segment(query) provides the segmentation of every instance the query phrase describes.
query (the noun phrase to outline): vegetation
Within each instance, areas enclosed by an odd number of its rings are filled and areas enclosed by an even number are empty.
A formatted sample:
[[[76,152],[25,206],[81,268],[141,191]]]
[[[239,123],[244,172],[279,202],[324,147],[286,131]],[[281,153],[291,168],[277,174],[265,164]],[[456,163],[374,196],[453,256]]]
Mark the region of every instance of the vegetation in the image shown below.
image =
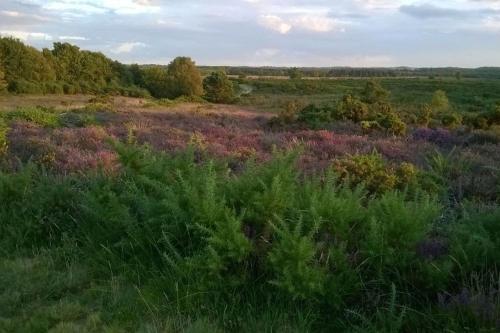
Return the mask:
[[[448,79],[312,80],[308,76],[332,75],[327,71],[300,69],[280,69],[285,76],[298,72],[303,78],[273,80],[249,78],[232,79],[217,69],[198,69],[190,58],[180,57],[165,66],[126,66],[67,44],[55,43],[53,50],[36,51],[13,39],[0,39],[0,51],[7,87],[11,93],[59,93],[49,96],[7,94],[0,103],[0,332],[429,332],[494,332],[500,329],[499,271],[500,259],[500,81],[471,79],[469,75],[495,75],[495,70],[464,70]],[[344,75],[429,73],[435,70],[330,69]],[[115,98],[114,94],[152,96],[158,99]],[[235,98],[238,83],[246,94]],[[94,96],[63,96],[85,92]],[[235,103],[220,107],[204,100],[216,103]],[[240,74],[252,73],[252,69],[242,68]],[[268,68],[261,71],[275,73],[278,69]]]
[[[213,72],[203,80],[203,87],[205,91],[205,99],[211,102],[216,103],[229,103],[233,102],[235,98],[235,94],[233,84],[228,78],[224,72]]]

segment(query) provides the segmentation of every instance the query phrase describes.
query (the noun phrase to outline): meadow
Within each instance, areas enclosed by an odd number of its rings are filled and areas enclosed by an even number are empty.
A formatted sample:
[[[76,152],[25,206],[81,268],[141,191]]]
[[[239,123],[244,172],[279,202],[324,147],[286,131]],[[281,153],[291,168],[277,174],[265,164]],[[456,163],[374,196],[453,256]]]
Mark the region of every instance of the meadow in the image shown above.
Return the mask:
[[[0,95],[0,332],[472,332],[497,332],[500,328],[500,128],[500,81],[487,79],[413,78],[286,80],[233,78],[233,83],[252,87],[230,104],[215,104],[195,98],[137,98],[112,95]]]

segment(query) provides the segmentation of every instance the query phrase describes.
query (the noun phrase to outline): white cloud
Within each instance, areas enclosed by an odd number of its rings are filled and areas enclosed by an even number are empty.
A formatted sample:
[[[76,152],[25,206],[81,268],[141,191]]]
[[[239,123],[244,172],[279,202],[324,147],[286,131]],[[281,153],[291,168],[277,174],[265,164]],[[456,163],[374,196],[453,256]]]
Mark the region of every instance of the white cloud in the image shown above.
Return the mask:
[[[16,38],[24,41],[35,40],[40,40],[49,41],[54,40],[52,36],[48,34],[40,32],[29,32],[25,31],[9,30],[2,30],[0,33],[1,36],[7,36]]]
[[[61,40],[69,40],[78,41],[82,41],[89,40],[86,37],[76,36],[59,36],[58,38]]]
[[[485,19],[484,19],[481,24],[480,26],[482,30],[484,30],[492,32],[500,32],[500,17],[489,17]]]
[[[293,27],[295,27],[306,30],[317,32],[328,32],[334,30],[338,27],[338,22],[331,18],[324,16],[302,15],[291,19]]]
[[[282,34],[286,34],[292,29],[292,25],[288,23],[284,20],[278,16],[274,15],[263,15],[258,19],[259,24],[271,30],[273,30],[278,32]]]
[[[127,15],[151,13],[155,13],[160,11],[162,7],[153,5],[151,1],[147,0],[44,0],[35,0],[40,6],[46,10],[58,12],[65,16],[73,16],[77,17],[96,14],[104,14],[110,12],[122,15]]]
[[[276,15],[261,15],[257,23],[264,27],[278,32],[282,34],[287,34],[293,29],[303,30],[315,32],[329,32],[335,30],[343,31],[346,29],[340,26],[344,25],[332,18],[328,17],[325,15],[319,15],[306,14],[302,15],[294,15],[287,19],[282,18]]]
[[[1,13],[6,16],[13,17],[17,17],[21,16],[21,13],[20,13],[16,11],[12,11],[2,10]]]
[[[144,43],[140,42],[127,42],[120,44],[114,49],[111,52],[118,54],[125,53],[129,53],[133,51],[134,49],[148,46]]]

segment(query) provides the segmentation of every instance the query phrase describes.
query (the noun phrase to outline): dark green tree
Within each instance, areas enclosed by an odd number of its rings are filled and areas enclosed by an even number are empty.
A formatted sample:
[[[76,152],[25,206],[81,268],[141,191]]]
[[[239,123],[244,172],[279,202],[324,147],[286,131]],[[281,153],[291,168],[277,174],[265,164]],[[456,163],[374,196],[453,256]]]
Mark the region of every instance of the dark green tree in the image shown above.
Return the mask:
[[[168,66],[168,78],[169,82],[168,97],[175,98],[182,96],[203,96],[203,91],[202,78],[200,72],[193,61],[188,57],[176,57]]]
[[[170,87],[170,82],[167,70],[160,66],[153,66],[145,69],[142,74],[142,79],[144,83],[145,88],[148,89],[152,96],[159,98],[166,98],[171,96],[169,91]]]
[[[233,85],[225,73],[221,71],[216,71],[218,72],[213,72],[203,80],[203,87],[205,91],[205,98],[209,101],[215,103],[229,103],[234,100],[235,96]]]

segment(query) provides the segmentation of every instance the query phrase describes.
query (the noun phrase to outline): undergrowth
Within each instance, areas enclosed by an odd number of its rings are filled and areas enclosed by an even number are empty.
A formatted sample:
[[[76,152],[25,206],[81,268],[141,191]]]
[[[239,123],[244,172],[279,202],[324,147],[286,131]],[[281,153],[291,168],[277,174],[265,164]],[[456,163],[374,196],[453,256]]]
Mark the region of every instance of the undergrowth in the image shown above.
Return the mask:
[[[498,206],[463,205],[453,221],[441,222],[446,208],[435,196],[417,187],[413,190],[388,188],[374,196],[360,183],[344,182],[332,169],[320,175],[305,176],[295,167],[296,153],[276,153],[271,161],[266,164],[251,162],[235,174],[224,162],[201,157],[193,149],[170,155],[154,152],[145,147],[116,144],[122,168],[115,174],[101,172],[58,176],[30,164],[17,171],[5,171],[0,174],[0,242],[1,248],[0,331],[13,331],[168,331],[206,332],[227,331],[333,331],[379,332],[439,331],[467,326],[485,332],[497,329],[498,322],[491,319],[500,310],[496,286],[488,276],[496,278],[500,254]],[[471,301],[455,306],[455,297],[466,289]],[[477,309],[477,297],[483,297],[489,316]]]

